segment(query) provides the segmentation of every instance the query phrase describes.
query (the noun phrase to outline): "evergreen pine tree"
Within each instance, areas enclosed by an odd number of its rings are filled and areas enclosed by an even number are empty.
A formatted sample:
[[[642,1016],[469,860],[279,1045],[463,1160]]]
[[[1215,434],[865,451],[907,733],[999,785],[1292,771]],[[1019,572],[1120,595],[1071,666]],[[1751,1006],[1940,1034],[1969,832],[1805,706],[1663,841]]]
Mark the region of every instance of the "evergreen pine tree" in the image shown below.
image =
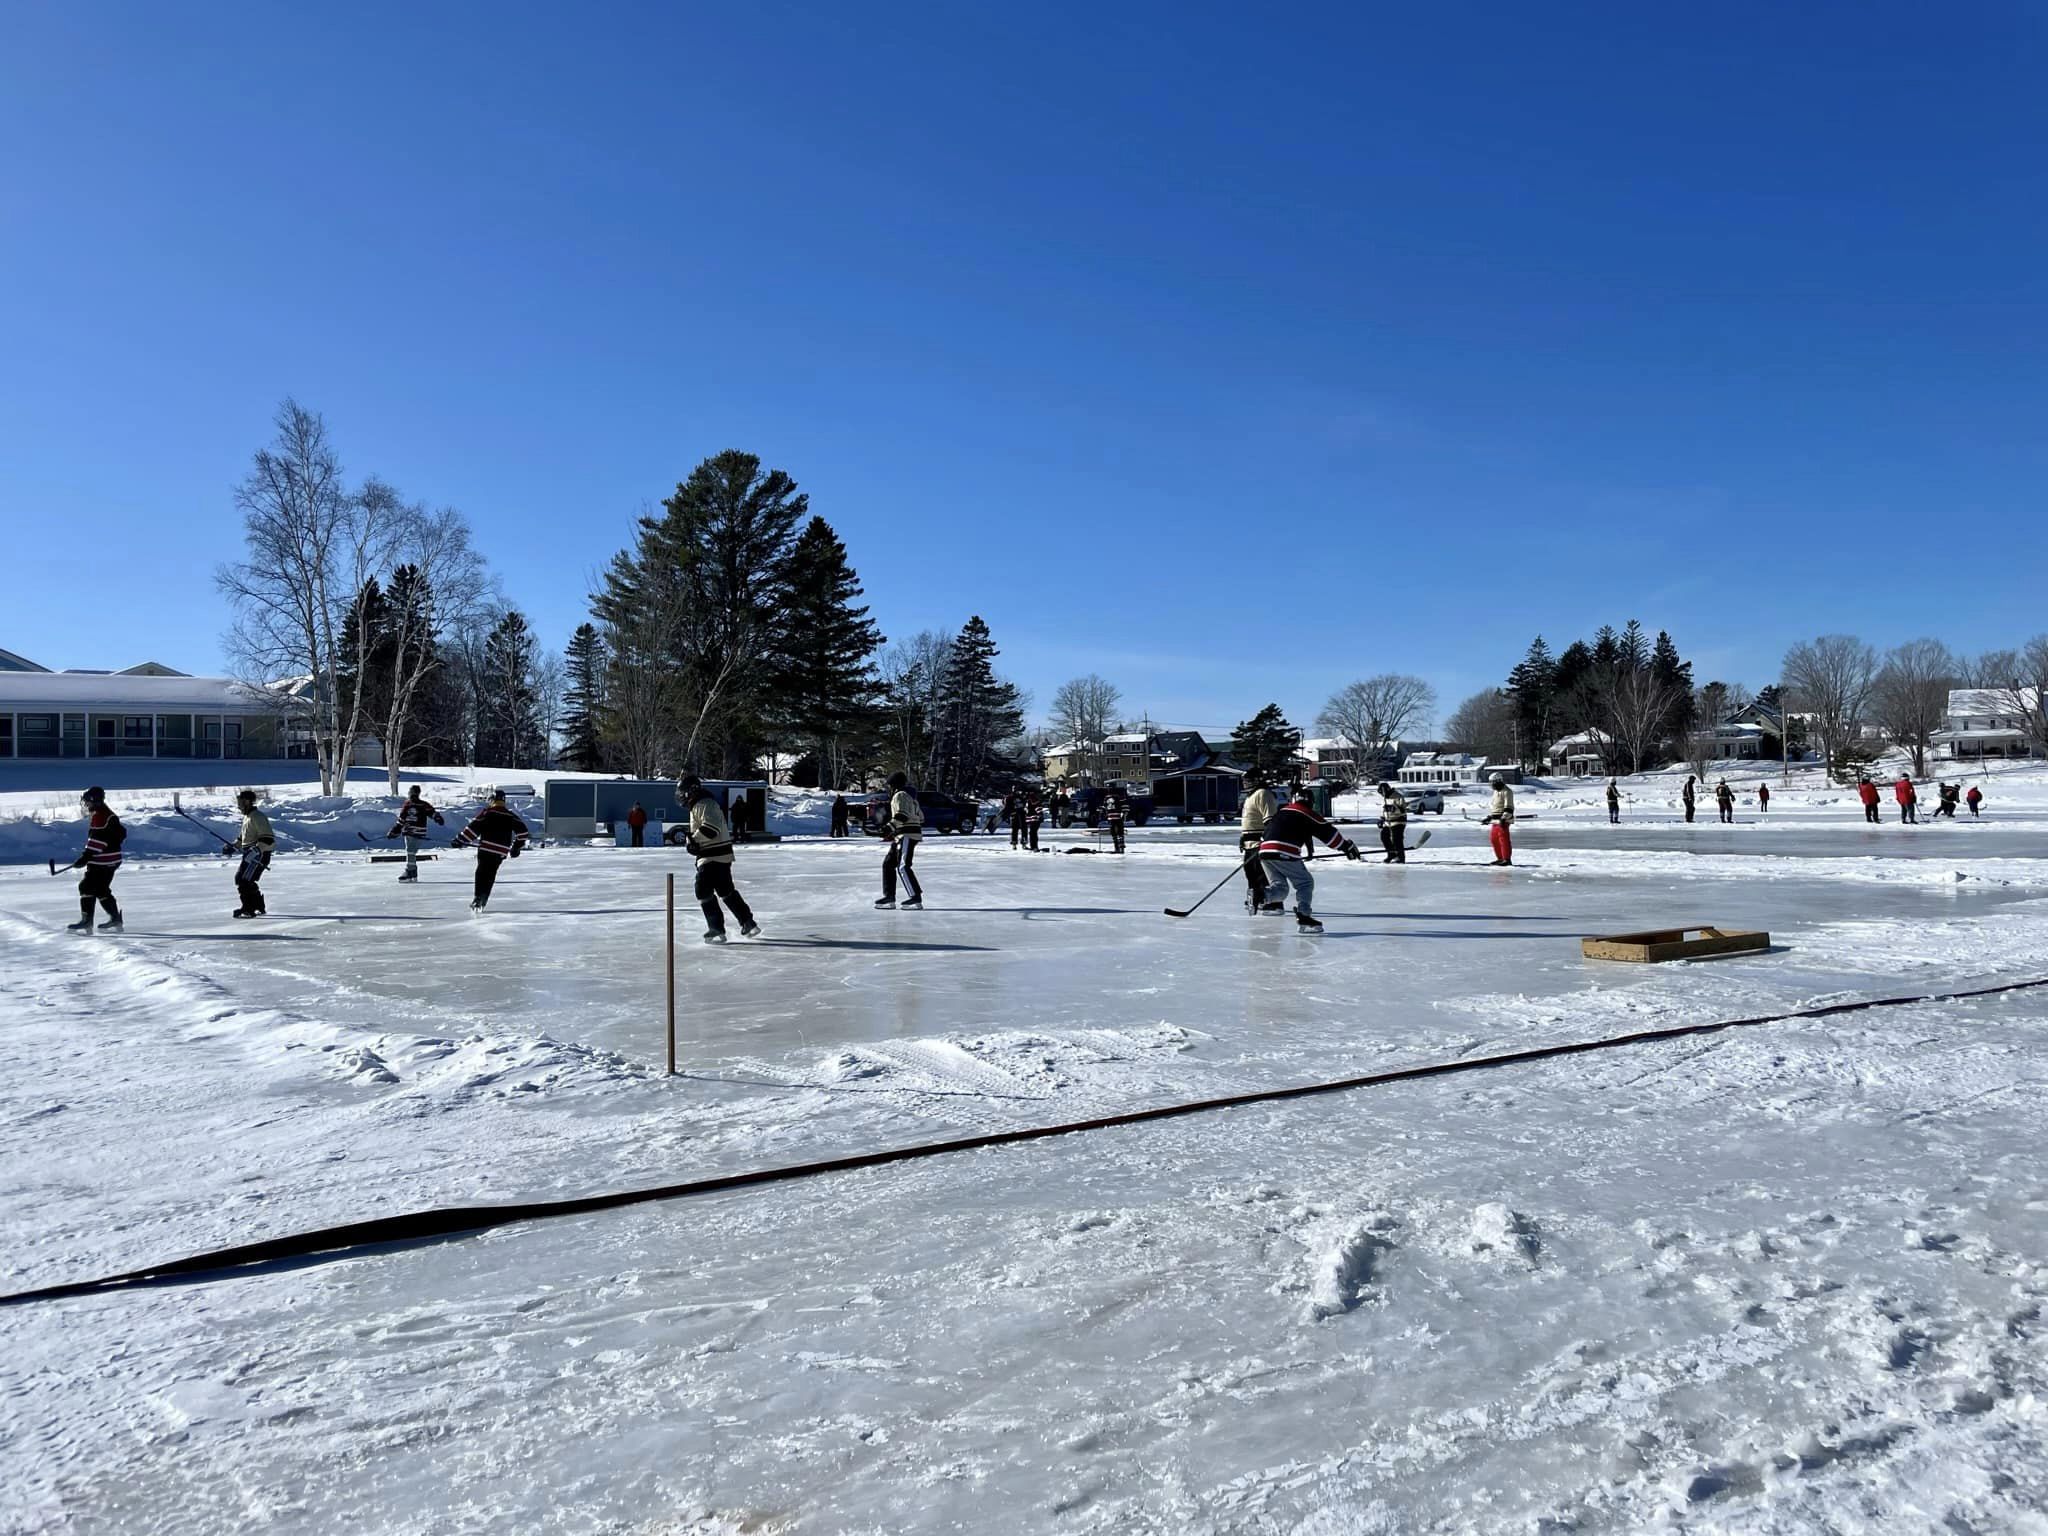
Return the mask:
[[[1023,727],[1023,698],[1018,688],[997,676],[992,663],[999,653],[986,622],[978,616],[972,616],[952,642],[939,696],[938,787],[977,795],[994,767],[996,745],[1019,734]]]
[[[1533,640],[1524,657],[1508,675],[1507,690],[1513,702],[1518,756],[1523,767],[1538,763],[1553,740],[1552,719],[1557,694],[1557,664],[1541,635]]]
[[[1235,727],[1231,735],[1231,753],[1233,758],[1255,774],[1262,783],[1270,784],[1285,781],[1291,774],[1291,762],[1300,747],[1302,733],[1290,724],[1276,703],[1269,703],[1248,720]]]
[[[544,765],[547,743],[533,676],[537,645],[524,616],[517,609],[508,609],[486,637],[477,701],[476,761],[482,765],[520,767]]]
[[[608,660],[604,641],[595,625],[587,622],[577,627],[564,653],[568,678],[562,727],[564,736],[562,760],[566,767],[583,771],[602,771],[607,763],[600,729],[605,707],[605,685]]]
[[[1691,663],[1683,662],[1669,633],[1660,630],[1651,649],[1649,665],[1653,680],[1661,689],[1668,690],[1672,702],[1662,725],[1666,737],[1681,748],[1696,722],[1697,710],[1694,695]]]
[[[873,727],[880,685],[871,659],[884,640],[865,607],[855,604],[863,591],[843,543],[822,517],[813,517],[796,543],[786,569],[787,593],[768,691],[771,711],[779,724],[794,734],[815,757],[821,787],[841,788],[845,775],[844,750],[848,734]]]

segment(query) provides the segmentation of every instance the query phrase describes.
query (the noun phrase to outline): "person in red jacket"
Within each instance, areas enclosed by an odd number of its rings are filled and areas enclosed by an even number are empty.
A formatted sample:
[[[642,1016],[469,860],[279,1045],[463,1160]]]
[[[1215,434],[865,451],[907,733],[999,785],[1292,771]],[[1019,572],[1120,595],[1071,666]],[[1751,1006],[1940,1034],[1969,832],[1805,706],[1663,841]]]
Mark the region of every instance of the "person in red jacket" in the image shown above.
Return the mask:
[[[1917,791],[1908,775],[1901,775],[1894,785],[1895,797],[1900,808],[1900,816],[1902,824],[1917,824]]]
[[[1767,813],[1769,808],[1771,793],[1768,784],[1760,783],[1757,792],[1760,811]]]
[[[104,790],[96,785],[83,792],[80,806],[89,821],[84,849],[70,867],[86,870],[78,885],[80,920],[67,926],[68,931],[89,934],[93,931],[95,902],[104,909],[105,918],[100,931],[110,933],[123,931],[123,916],[112,894],[112,881],[123,860],[122,848],[126,829],[107,805]]]
[[[1980,814],[1980,808],[1983,798],[1981,791],[1978,787],[1973,785],[1969,789],[1964,798],[1974,818]]]
[[[1866,821],[1876,825],[1880,820],[1878,811],[1879,795],[1876,787],[1867,775],[1858,780],[1857,792],[1863,806]]]
[[[648,816],[643,806],[637,800],[631,807],[627,815],[626,820],[630,833],[630,846],[638,848],[644,846],[644,831],[648,821]]]

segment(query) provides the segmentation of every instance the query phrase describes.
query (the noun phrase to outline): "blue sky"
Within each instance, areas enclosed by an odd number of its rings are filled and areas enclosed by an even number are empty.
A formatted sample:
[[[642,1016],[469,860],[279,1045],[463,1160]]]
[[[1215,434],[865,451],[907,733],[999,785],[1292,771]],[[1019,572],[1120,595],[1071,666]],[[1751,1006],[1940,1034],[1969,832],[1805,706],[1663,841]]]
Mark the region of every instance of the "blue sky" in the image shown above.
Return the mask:
[[[0,531],[9,559],[0,643],[52,665],[222,665],[211,572],[239,543],[230,491],[287,392],[324,413],[349,469],[468,512],[508,594],[557,646],[581,617],[590,576],[700,457],[736,445],[790,471],[842,534],[890,635],[986,616],[1013,675],[1043,701],[1064,677],[1098,670],[1157,719],[1226,726],[1273,698],[1304,724],[1332,688],[1376,670],[1419,671],[1455,700],[1499,678],[1536,631],[1557,643],[1631,616],[1670,630],[1705,675],[1765,684],[1788,640],[1842,628],[1885,644],[1930,631],[1972,651],[2042,631],[2048,388],[2048,22],[2022,4],[1675,7],[813,6],[14,6],[0,28]]]

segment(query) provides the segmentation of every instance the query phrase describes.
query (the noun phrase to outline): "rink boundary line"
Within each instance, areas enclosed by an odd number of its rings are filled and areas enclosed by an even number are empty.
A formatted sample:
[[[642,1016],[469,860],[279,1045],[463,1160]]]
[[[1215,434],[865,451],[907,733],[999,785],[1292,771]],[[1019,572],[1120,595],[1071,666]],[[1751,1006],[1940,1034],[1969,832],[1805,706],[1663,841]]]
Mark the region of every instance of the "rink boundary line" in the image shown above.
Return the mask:
[[[374,1251],[469,1236],[512,1224],[580,1215],[916,1161],[953,1154],[1230,1109],[1492,1069],[1799,1020],[1822,1019],[1866,1011],[1983,998],[2048,987],[2047,977],[1969,989],[1907,996],[1858,999],[1765,1015],[1678,1025],[1491,1055],[1399,1068],[1330,1081],[1257,1090],[1221,1097],[1138,1109],[1061,1124],[1020,1128],[664,1185],[569,1198],[502,1205],[437,1208],[333,1226],[209,1251],[114,1275],[0,1295],[0,1306],[14,1306],[129,1289],[199,1283],[270,1265],[329,1263]]]

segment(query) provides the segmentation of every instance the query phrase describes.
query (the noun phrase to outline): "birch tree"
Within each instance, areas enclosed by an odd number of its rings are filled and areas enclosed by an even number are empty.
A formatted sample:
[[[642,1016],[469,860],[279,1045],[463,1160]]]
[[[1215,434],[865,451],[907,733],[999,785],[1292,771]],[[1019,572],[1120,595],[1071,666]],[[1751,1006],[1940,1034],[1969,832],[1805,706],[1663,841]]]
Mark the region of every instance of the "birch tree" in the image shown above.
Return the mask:
[[[365,716],[361,689],[351,689],[344,709],[339,676],[347,669],[359,677],[368,663],[373,628],[362,606],[375,590],[371,580],[387,563],[394,532],[393,507],[385,497],[352,495],[343,483],[341,467],[321,417],[288,398],[278,408],[272,445],[259,450],[233,498],[244,519],[245,560],[218,568],[215,581],[235,611],[225,647],[244,680],[276,696],[271,686],[286,677],[307,679],[306,708],[310,709],[323,794],[341,794]],[[345,630],[355,655],[342,655]]]

